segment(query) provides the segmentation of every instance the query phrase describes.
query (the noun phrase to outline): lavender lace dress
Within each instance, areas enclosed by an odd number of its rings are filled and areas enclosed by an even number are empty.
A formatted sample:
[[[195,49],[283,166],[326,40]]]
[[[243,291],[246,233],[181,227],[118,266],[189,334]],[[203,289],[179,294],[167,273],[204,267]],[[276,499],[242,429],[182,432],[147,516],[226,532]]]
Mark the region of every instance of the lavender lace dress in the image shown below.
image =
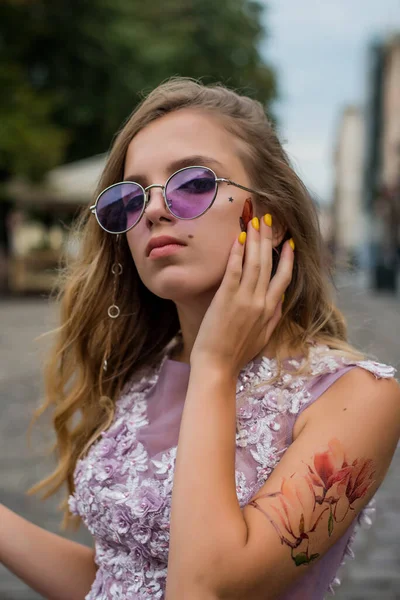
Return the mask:
[[[78,462],[75,471],[75,493],[69,499],[70,511],[80,515],[95,540],[97,575],[86,600],[159,600],[164,599],[167,571],[170,513],[174,468],[180,424],[191,366],[170,359],[174,342],[167,347],[162,360],[139,378],[127,384],[118,400],[114,422],[91,448],[87,456]],[[265,358],[249,363],[240,373],[237,384],[236,485],[238,502],[243,508],[267,479],[292,441],[293,426],[300,413],[349,370],[357,366],[369,371],[379,378],[393,377],[395,369],[372,361],[350,363],[324,346],[311,347],[311,370],[308,376],[292,375],[300,363],[296,360],[286,360],[286,372],[272,385],[267,383],[276,372],[276,361]],[[352,555],[351,546],[359,524],[370,524],[373,510],[371,502],[337,543],[315,564],[308,567],[303,576],[282,596],[281,600],[320,600],[339,583],[337,572],[347,555]],[[264,383],[255,390],[255,383]]]

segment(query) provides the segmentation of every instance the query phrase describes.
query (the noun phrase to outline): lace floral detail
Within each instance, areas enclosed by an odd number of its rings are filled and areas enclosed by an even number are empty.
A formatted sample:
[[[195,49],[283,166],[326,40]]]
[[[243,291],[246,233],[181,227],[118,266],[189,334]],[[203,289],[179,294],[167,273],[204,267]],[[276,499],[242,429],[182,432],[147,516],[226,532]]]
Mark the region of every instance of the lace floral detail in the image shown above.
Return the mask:
[[[156,384],[167,355],[158,364],[133,382],[127,384],[117,402],[114,420],[109,429],[103,433],[84,458],[78,461],[74,475],[76,491],[68,500],[71,513],[79,514],[96,541],[96,562],[99,567],[95,580],[86,600],[151,600],[164,598],[168,560],[170,519],[173,478],[177,448],[173,447],[150,458],[144,445],[138,440],[137,431],[148,424],[147,395]],[[333,356],[326,347],[316,346],[310,350],[310,370],[307,375],[294,373],[304,362],[295,360],[287,361],[286,369],[277,380],[270,383],[277,375],[277,362],[267,358],[252,362],[241,371],[237,380],[236,477],[236,490],[239,503],[243,507],[266,481],[288,447],[291,437],[290,427],[300,410],[314,400],[309,391],[311,381],[320,374],[333,372],[350,364],[341,357]],[[358,365],[381,377],[392,377],[395,369],[365,360]]]
[[[246,448],[254,461],[256,475],[250,487],[253,493],[264,484],[268,477],[279,462],[281,457],[286,450],[289,439],[283,428],[286,414],[295,415],[300,411],[301,407],[311,400],[311,396],[306,388],[307,378],[286,372],[271,385],[270,381],[276,378],[278,371],[278,366],[275,360],[263,357],[260,363],[254,362],[250,363],[240,375],[238,380],[237,391],[239,395],[237,401],[237,421],[236,444],[238,448]],[[252,495],[244,492],[244,486],[239,489],[238,498],[241,506],[245,505]]]

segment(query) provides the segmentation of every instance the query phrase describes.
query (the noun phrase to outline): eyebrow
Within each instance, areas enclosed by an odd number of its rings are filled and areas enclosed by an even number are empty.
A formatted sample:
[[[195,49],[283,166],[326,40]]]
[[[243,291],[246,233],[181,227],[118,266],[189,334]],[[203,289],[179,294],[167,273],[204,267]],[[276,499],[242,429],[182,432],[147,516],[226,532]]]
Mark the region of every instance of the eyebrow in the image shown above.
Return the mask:
[[[224,168],[224,166],[217,160],[213,158],[201,155],[194,155],[175,160],[167,164],[167,172],[171,174],[186,167],[195,166],[201,166],[208,167],[214,170],[216,168]],[[137,174],[130,174],[122,181],[133,181],[141,184],[145,186],[148,184],[148,179],[145,175]]]

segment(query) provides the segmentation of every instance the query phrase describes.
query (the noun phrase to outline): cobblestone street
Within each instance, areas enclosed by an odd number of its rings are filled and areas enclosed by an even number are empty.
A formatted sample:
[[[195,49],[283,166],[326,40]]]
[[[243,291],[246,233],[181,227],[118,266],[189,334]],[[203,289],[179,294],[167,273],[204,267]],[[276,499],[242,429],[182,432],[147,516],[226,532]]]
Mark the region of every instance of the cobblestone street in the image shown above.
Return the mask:
[[[0,502],[31,521],[59,534],[59,515],[57,511],[57,498],[42,503],[37,497],[29,497],[23,494],[30,486],[51,470],[51,462],[43,457],[43,450],[51,444],[50,429],[43,418],[33,431],[31,445],[27,444],[27,429],[34,407],[38,405],[42,386],[40,372],[42,351],[46,348],[46,337],[41,343],[34,338],[51,328],[55,323],[55,308],[45,299],[35,298],[10,299],[0,300],[0,461],[2,477],[0,484]],[[354,547],[356,558],[348,563],[340,573],[343,583],[336,593],[337,600],[400,600],[400,453],[398,449],[383,486],[377,493],[377,514],[374,526],[367,531],[361,531]],[[351,341],[380,360],[400,369],[400,299],[385,295],[375,295],[365,289],[360,279],[347,277],[338,278],[338,293],[339,305],[344,311],[348,320]],[[0,565],[0,600],[40,600],[38,596]],[[67,536],[90,545],[90,536],[81,528],[79,532]]]

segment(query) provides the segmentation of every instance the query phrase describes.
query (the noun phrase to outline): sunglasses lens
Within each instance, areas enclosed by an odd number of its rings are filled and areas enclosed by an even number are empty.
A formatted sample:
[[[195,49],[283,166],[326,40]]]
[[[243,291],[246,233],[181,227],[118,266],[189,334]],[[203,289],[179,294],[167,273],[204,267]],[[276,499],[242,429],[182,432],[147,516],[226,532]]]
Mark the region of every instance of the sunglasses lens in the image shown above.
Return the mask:
[[[112,233],[122,233],[137,223],[142,212],[144,201],[144,196],[143,189],[135,183],[119,183],[106,190],[99,196],[96,207],[97,218],[104,229]]]
[[[210,206],[214,199],[216,191],[216,182],[214,173],[206,167],[190,167],[175,174],[169,181],[165,191],[166,197],[170,211],[178,218],[189,219],[199,216]]]

